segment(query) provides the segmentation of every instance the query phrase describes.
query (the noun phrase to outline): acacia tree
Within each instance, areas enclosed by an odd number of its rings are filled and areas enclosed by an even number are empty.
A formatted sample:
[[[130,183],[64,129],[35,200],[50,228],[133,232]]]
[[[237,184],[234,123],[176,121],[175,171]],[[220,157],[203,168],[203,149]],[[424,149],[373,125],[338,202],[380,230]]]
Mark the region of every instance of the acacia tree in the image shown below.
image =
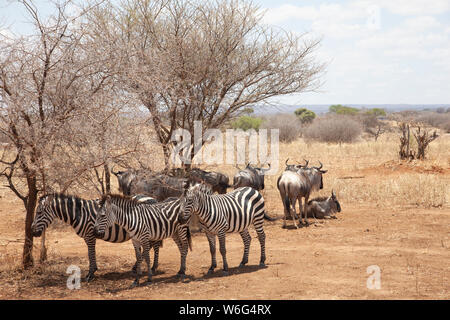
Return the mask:
[[[56,12],[43,21],[32,1],[21,1],[34,26],[35,34],[0,41],[0,131],[8,140],[7,146],[3,149],[0,159],[2,165],[1,174],[7,179],[7,185],[23,203],[26,211],[25,228],[25,239],[23,253],[23,267],[27,268],[33,265],[32,247],[33,243],[31,228],[39,192],[64,191],[91,173],[93,168],[101,167],[110,159],[130,152],[125,148],[119,148],[101,156],[92,152],[93,157],[78,157],[74,155],[88,154],[97,136],[92,134],[102,126],[89,126],[93,123],[87,115],[91,114],[97,122],[106,122],[98,119],[105,114],[99,110],[113,100],[115,77],[109,72],[110,58],[106,55],[97,53],[92,42],[88,41],[82,20],[86,11],[82,11],[76,17],[67,15],[69,1],[55,5]],[[82,131],[80,124],[93,129]],[[111,149],[111,144],[104,145]]]
[[[251,2],[231,0],[203,1],[172,0],[148,1],[128,0],[117,6],[107,3],[91,15],[91,27],[97,30],[98,40],[116,52],[127,51],[126,57],[122,74],[127,90],[136,94],[150,113],[154,130],[164,151],[165,165],[169,166],[172,133],[179,128],[187,129],[191,134],[191,145],[203,144],[206,140],[194,141],[194,121],[200,121],[204,131],[210,128],[218,128],[241,113],[246,107],[264,102],[273,97],[317,89],[323,66],[314,62],[313,53],[321,41],[305,36],[298,36],[263,25],[261,10]],[[194,158],[196,148],[192,148],[190,158]]]

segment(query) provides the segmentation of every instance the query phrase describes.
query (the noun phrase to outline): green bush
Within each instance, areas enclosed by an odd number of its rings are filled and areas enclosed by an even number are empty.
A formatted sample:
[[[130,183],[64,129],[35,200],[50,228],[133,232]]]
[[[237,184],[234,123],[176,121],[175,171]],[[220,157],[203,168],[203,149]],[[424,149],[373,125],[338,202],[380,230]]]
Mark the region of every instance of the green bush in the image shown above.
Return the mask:
[[[315,119],[316,115],[314,112],[305,108],[300,108],[294,111],[295,114],[298,118],[303,124],[308,123],[310,123]]]
[[[355,108],[351,107],[345,106],[339,104],[337,105],[333,105],[329,107],[329,111],[332,113],[335,113],[339,115],[355,115],[359,113],[360,109]]]
[[[377,117],[382,116],[386,116],[386,113],[384,109],[378,108],[373,108],[366,111],[367,116],[368,115]]]
[[[232,128],[235,129],[241,129],[245,131],[252,129],[254,129],[258,131],[261,125],[263,120],[261,118],[246,116],[242,116],[237,119],[231,123]]]

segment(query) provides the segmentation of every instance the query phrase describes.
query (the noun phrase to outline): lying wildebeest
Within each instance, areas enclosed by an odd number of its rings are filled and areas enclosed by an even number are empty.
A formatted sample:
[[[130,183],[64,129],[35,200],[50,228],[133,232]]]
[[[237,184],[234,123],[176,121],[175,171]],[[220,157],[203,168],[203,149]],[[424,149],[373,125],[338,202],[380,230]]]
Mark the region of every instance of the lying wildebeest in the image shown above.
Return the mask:
[[[332,193],[330,197],[321,197],[315,198],[309,201],[307,207],[307,216],[316,218],[321,219],[327,219],[332,218],[336,219],[335,213],[341,212],[341,207],[339,202],[333,190],[332,189]]]
[[[299,201],[300,223],[302,225],[302,212],[305,221],[305,225],[310,225],[307,219],[306,210],[308,199],[312,191],[322,189],[323,187],[323,180],[322,175],[328,171],[324,170],[321,170],[323,166],[319,161],[321,167],[314,167],[308,168],[304,167],[300,167],[296,172],[292,171],[284,171],[277,181],[277,185],[285,210],[283,227],[286,227],[286,220],[289,215],[293,217],[294,226],[298,228],[295,218],[296,214],[296,210],[295,208],[297,200]],[[302,198],[305,198],[304,203],[302,207]]]
[[[236,168],[240,171],[233,177],[233,188],[236,189],[242,187],[251,187],[258,191],[263,190],[264,188],[264,176],[266,172],[270,170],[270,164],[268,164],[269,168],[265,169],[261,167],[253,167],[249,162],[244,169],[240,169],[236,164]]]
[[[204,183],[211,186],[213,192],[216,192],[220,194],[224,194],[227,193],[227,188],[231,187],[229,184],[229,178],[225,175],[221,173],[217,172],[210,172],[202,170],[198,168],[193,168],[190,172],[189,177],[192,182]]]

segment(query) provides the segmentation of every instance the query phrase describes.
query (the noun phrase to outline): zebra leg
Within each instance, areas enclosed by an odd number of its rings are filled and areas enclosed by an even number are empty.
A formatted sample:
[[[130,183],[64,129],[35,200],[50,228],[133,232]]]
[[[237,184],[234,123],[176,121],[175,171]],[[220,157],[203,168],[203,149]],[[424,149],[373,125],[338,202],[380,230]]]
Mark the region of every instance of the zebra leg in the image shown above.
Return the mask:
[[[141,252],[141,248],[140,244],[137,248],[135,245],[136,261],[137,259],[135,266],[136,264],[135,280],[131,286],[131,288],[133,288],[139,285],[139,279],[142,273],[141,270],[142,255]]]
[[[148,284],[152,282],[152,270],[150,266],[150,253],[151,243],[147,241],[143,244],[142,243],[143,255],[143,259],[145,259],[147,265],[148,271],[148,278],[144,285]]]
[[[132,273],[137,273],[138,271],[138,263],[139,258],[137,258],[141,256],[141,246],[138,240],[132,239],[132,241],[135,251],[136,261],[132,269]],[[139,270],[140,273],[142,271],[140,270]]]
[[[216,257],[216,238],[215,240],[216,236],[214,234],[207,232],[206,235],[209,243],[211,256],[211,265],[208,271],[208,274],[212,274],[217,266]]]
[[[245,231],[240,232],[240,234],[244,243],[244,252],[242,260],[239,266],[239,267],[243,267],[244,265],[248,263],[248,258],[250,245],[251,241],[251,237],[249,233],[248,229],[244,230]]]
[[[162,241],[155,241],[153,244],[154,256],[154,260],[152,268],[152,273],[155,273],[157,269],[159,262],[159,249],[162,243]]]
[[[256,229],[256,226],[255,228],[257,233],[261,248],[260,267],[265,267],[266,254],[265,253],[265,237],[266,239],[265,233],[262,227],[261,225],[261,227]]]
[[[225,242],[226,236],[225,232],[221,231],[223,232],[219,232],[218,236],[219,240],[219,244],[220,252],[222,256],[223,262],[223,273],[224,275],[228,275],[228,265],[226,257],[226,247]]]
[[[183,231],[179,230],[173,233],[173,239],[177,245],[180,252],[181,260],[180,265],[180,269],[177,274],[181,279],[183,279],[185,275],[186,265],[186,259],[188,248],[188,243],[185,233],[184,236],[182,234],[178,234],[182,232]]]
[[[89,237],[91,238],[84,239],[88,247],[89,268],[89,271],[87,276],[86,277],[86,281],[88,282],[94,279],[94,274],[97,270],[96,257],[95,244],[96,246],[96,238],[94,237]]]

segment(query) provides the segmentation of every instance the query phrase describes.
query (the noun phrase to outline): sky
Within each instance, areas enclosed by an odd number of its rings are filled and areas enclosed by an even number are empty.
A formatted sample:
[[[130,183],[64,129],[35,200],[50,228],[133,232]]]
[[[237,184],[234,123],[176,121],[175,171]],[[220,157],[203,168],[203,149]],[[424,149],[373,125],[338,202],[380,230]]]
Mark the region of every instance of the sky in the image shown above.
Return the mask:
[[[308,36],[322,38],[321,44],[315,54],[316,61],[328,64],[322,79],[324,85],[316,92],[306,93],[278,98],[274,102],[293,105],[324,104],[450,104],[450,0],[358,0],[336,1],[276,0],[253,0],[265,13],[263,22],[299,34],[308,32]],[[26,33],[30,26],[23,23],[25,15],[9,0],[0,0],[0,29],[6,25],[12,26],[17,33]],[[35,0],[36,4],[43,13],[48,12],[50,7],[47,1]]]

